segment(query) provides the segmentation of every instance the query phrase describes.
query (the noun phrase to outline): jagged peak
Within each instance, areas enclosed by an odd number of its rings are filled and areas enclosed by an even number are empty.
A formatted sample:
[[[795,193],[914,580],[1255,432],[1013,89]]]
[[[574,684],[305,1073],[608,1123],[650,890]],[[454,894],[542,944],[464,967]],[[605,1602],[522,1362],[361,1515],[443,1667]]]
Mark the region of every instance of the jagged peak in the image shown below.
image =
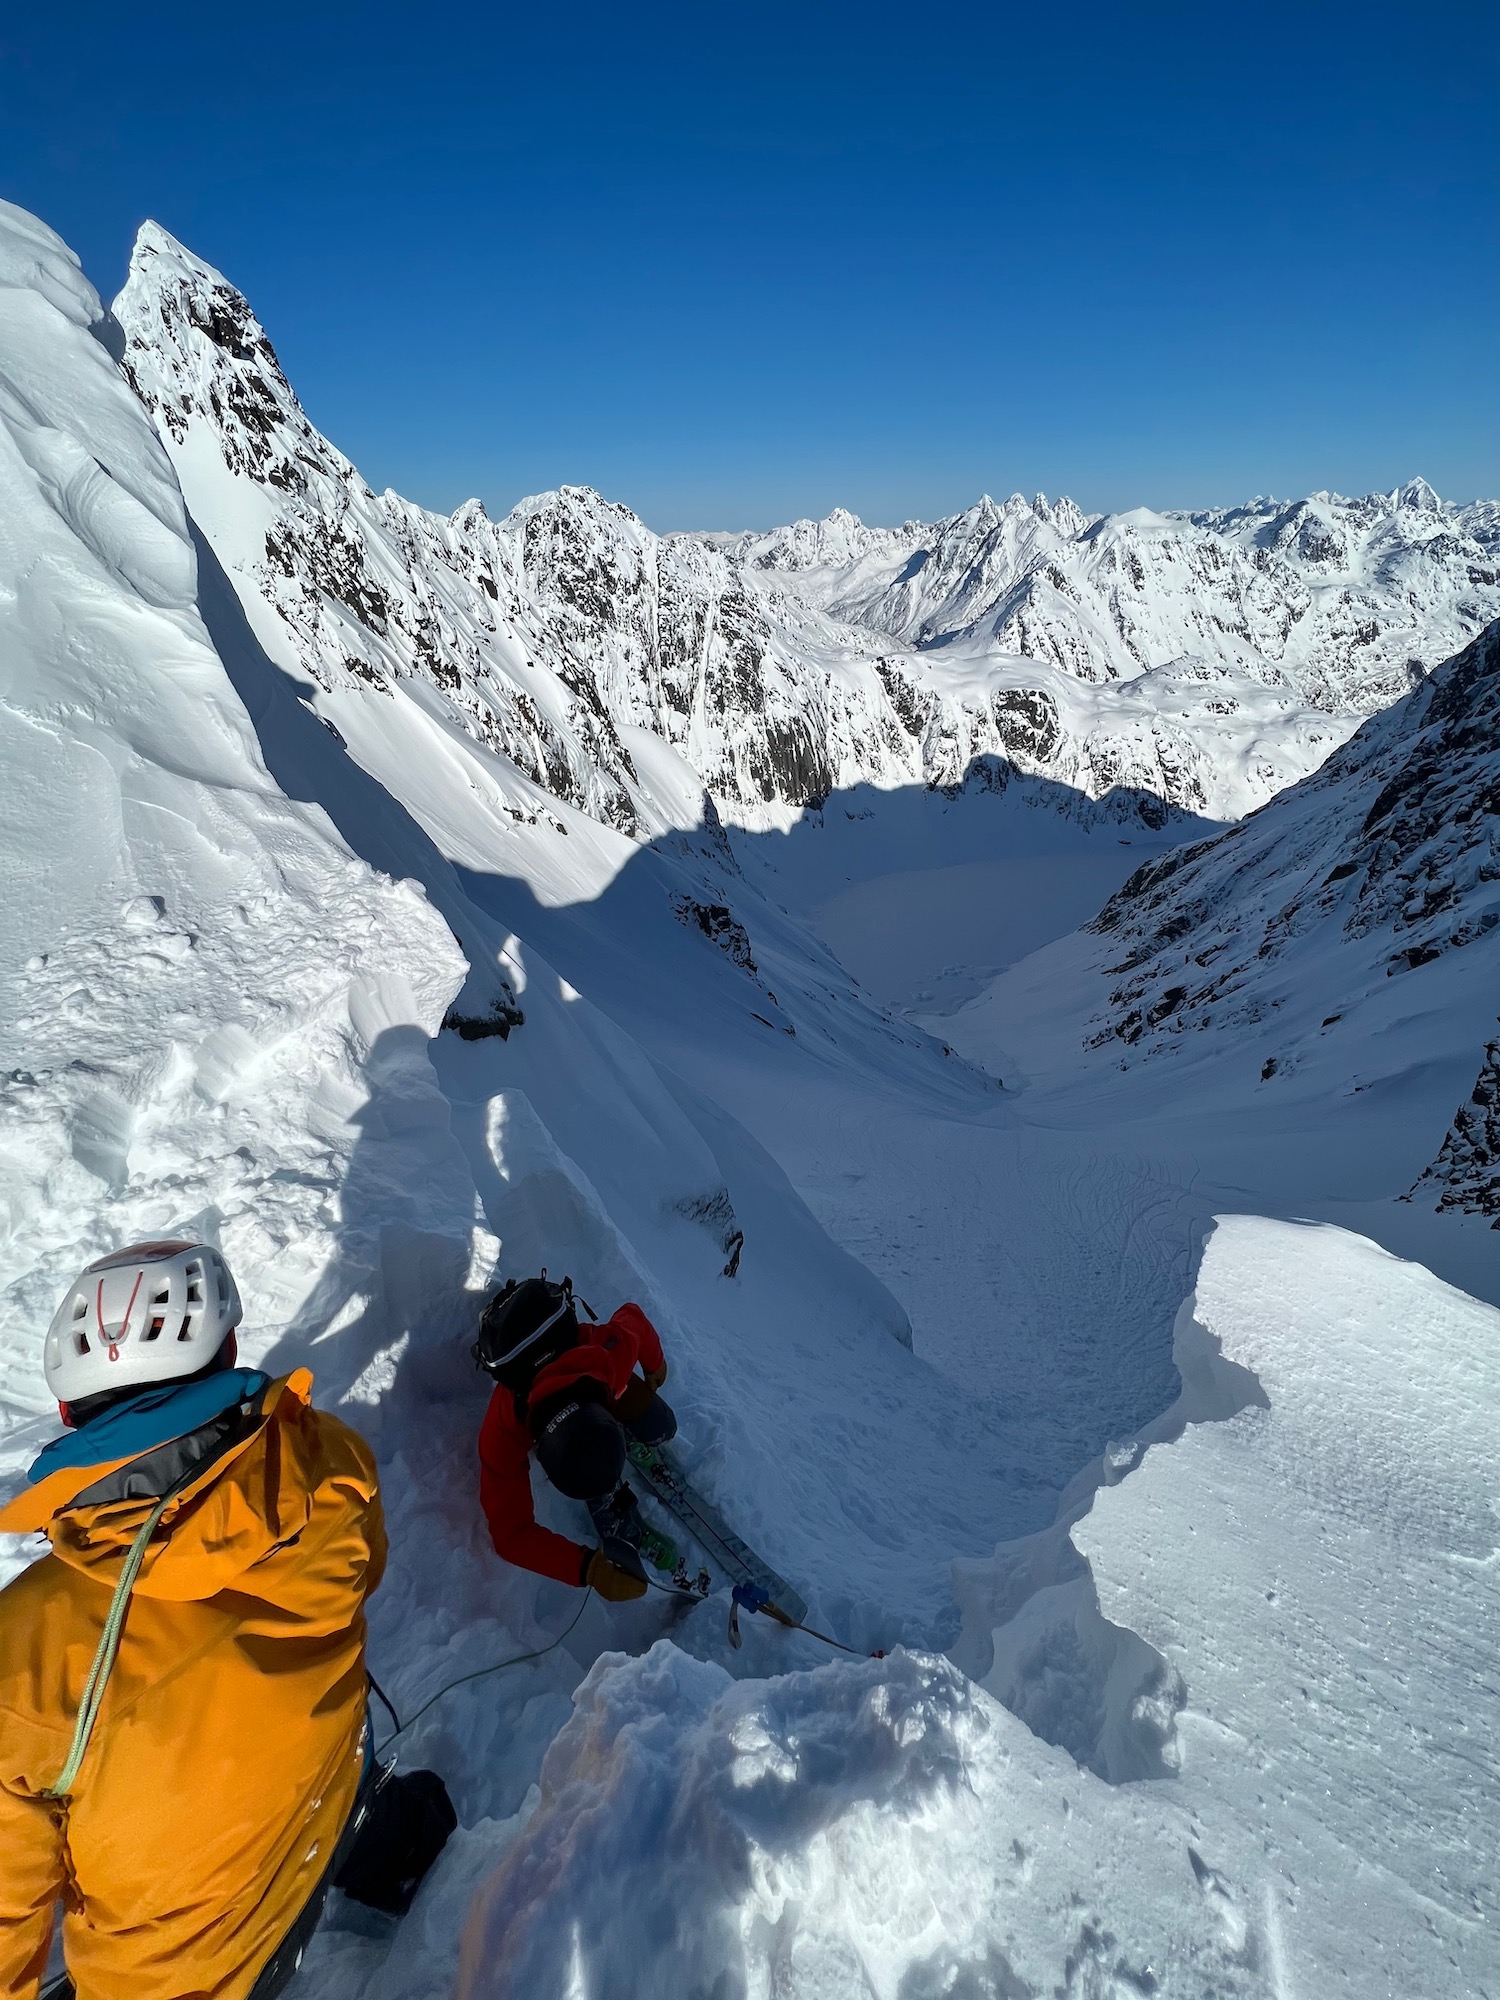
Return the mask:
[[[251,361],[273,373],[289,398],[295,402],[268,338],[245,294],[216,268],[192,252],[160,224],[148,219],[137,232],[125,285],[114,302],[114,311],[126,326],[157,318],[164,327],[179,326],[184,319],[216,346],[241,361]]]
[[[221,272],[191,250],[162,225],[149,217],[138,229],[131,254],[127,284],[139,274],[144,277],[158,261],[174,266],[176,274],[199,284],[224,287],[232,291],[238,291]]]
[[[1423,476],[1416,475],[1397,490],[1394,496],[1397,505],[1411,510],[1425,512],[1442,512],[1445,504]]]
[[[615,528],[624,526],[650,536],[653,532],[625,503],[610,500],[589,485],[566,484],[524,497],[512,508],[509,519],[518,522],[546,513],[569,514],[599,522],[608,522]]]
[[[450,520],[455,526],[463,528],[480,523],[488,523],[490,519],[483,501],[478,497],[471,497],[455,508],[450,516]]]

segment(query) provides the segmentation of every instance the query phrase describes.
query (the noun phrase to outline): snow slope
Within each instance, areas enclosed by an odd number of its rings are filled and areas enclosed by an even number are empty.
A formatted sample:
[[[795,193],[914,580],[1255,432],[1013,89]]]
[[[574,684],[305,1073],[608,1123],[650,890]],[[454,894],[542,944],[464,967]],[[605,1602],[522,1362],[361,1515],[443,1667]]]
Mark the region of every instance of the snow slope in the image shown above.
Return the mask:
[[[1104,1494],[1074,1538],[1091,1564],[1105,1618],[1140,1635],[1178,1677],[1181,1702],[1170,1749],[1183,1802],[1198,1815],[1233,1813],[1245,1852],[1267,1857],[1263,1884],[1237,1899],[1242,1922],[1276,1908],[1289,1986],[1308,1990],[1341,1954],[1350,1991],[1491,1992],[1500,1976],[1493,1838],[1500,1763],[1494,1744],[1493,1634],[1499,1609],[1500,1314],[1345,1231],[1230,1217],[1211,1238],[1190,1305],[1194,1336],[1222,1346],[1216,1377],[1250,1370],[1262,1394],[1226,1421],[1199,1423]]]
[[[49,1302],[77,1265],[121,1240],[188,1222],[218,1236],[245,1272],[257,1356],[293,1318],[338,1239],[338,1194],[376,1046],[403,1048],[414,1094],[431,1088],[424,1049],[465,969],[450,936],[412,884],[378,878],[341,844],[321,810],[288,802],[268,774],[247,716],[228,685],[197,610],[194,554],[173,469],[98,334],[102,310],[63,244],[20,211],[2,210],[0,468],[5,526],[0,551],[0,656],[5,720],[0,811],[9,890],[0,917],[3,1032],[5,1396],[13,1422],[47,1407],[38,1367]]]
[[[1175,1333],[1183,1393],[1171,1411],[1114,1450],[1070,1537],[1088,1567],[1062,1559],[1056,1535],[1007,1549],[966,1575],[971,1624],[960,1652],[1044,1734],[1121,1773],[1157,1773],[1151,1789],[1188,1814],[1193,1875],[1227,1942],[1278,1993],[1484,1995],[1500,1983],[1500,1929],[1492,1869],[1497,1768],[1493,1738],[1500,1404],[1500,1314],[1345,1230],[1239,1214],[1216,1221]]]
[[[945,1661],[909,1653],[763,1681],[740,1681],[663,1643],[639,1661],[601,1660],[546,1758],[535,1814],[475,1901],[464,1941],[462,2000],[526,1994],[743,1995],[748,2000],[809,2000],[855,1995],[894,2000],[1056,1993],[1105,1996],[1270,1995],[1278,1988],[1198,1893],[1188,1860],[1195,1831],[1188,1814],[1149,1791],[1115,1791],[1041,1743]]]
[[[1166,606],[1134,650],[1092,627],[1071,646],[1036,643],[1029,628],[1007,626],[941,652],[919,650],[920,633],[851,597],[855,623],[807,599],[806,580],[854,557],[858,573],[895,539],[837,516],[811,536],[725,549],[720,537],[655,536],[629,510],[576,487],[526,500],[498,524],[473,500],[446,519],[370,487],[306,418],[246,300],[217,272],[152,223],[144,226],[116,309],[130,373],[175,461],[192,509],[269,656],[309,681],[309,700],[335,724],[351,691],[415,701],[517,767],[512,810],[533,819],[560,799],[633,836],[693,822],[707,788],[728,820],[759,826],[787,824],[791,809],[853,785],[959,784],[979,757],[1056,781],[1058,805],[1089,819],[1088,801],[1106,799],[1114,816],[1163,822],[1162,807],[1235,818],[1320,762],[1370,707],[1411,685],[1404,651],[1466,627],[1451,603],[1455,557],[1418,610],[1402,569],[1378,615],[1401,632],[1384,644],[1401,673],[1281,672],[1268,633],[1299,618],[1305,587],[1286,565],[1267,575],[1238,555],[1261,605],[1253,630],[1207,558],[1157,563]],[[1011,567],[1033,543],[1093,532],[1066,501],[1001,534]],[[943,544],[966,589],[1000,557],[969,547],[991,531],[966,517]],[[772,554],[816,556],[826,567],[772,573]],[[1465,580],[1462,601],[1500,604],[1500,593]]]
[[[956,1048],[1025,1080],[1064,1117],[1094,1117],[1097,1106],[1194,1162],[1193,1171],[1311,1213],[1328,1197],[1389,1202],[1410,1192],[1414,1208],[1492,1214],[1495,1156],[1486,1103],[1486,1045],[1493,1040],[1500,977],[1500,627],[1493,626],[1401,703],[1371,721],[1319,771],[1228,832],[1146,861],[1084,930],[1010,969],[940,1027]],[[1491,1295],[1487,1253],[1471,1235],[1450,1273]],[[1391,1213],[1386,1223],[1401,1233],[1418,1220]]]
[[[1427,1978],[1448,1949],[1455,1993],[1494,1984],[1493,1927],[1412,1900],[1413,1855],[1353,1837],[1363,1766],[1320,1745],[1272,1813],[1226,1759],[1195,1789],[1172,1673],[1233,1728],[1242,1714],[1202,1662],[1212,1579],[1182,1560],[1178,1658],[1129,1555],[1088,1544],[1101,1592],[1124,1576],[1118,1642],[1100,1643],[1065,1535],[1103,1483],[1086,1541],[1137,1477],[1182,1475],[1192,1513],[1199,1447],[1239,1424],[1245,1386],[1174,1401],[1173,1331],[1215,1185],[1183,1168],[1183,1145],[1230,1140],[1212,1087],[1183,1088],[1170,1134],[1129,1095],[1157,1070],[1078,1046],[1098,989],[1069,968],[1099,937],[1041,942],[1173,829],[1081,809],[1054,782],[986,770],[959,792],[852,782],[811,811],[727,829],[701,797],[712,729],[753,759],[765,711],[727,711],[694,741],[567,684],[556,624],[469,678],[442,665],[476,592],[508,646],[538,613],[464,579],[472,528],[443,576],[419,511],[371,495],[304,425],[239,301],[156,239],[181,436],[157,399],[158,438],[109,355],[123,343],[58,239],[13,209],[0,210],[5,832],[16,887],[0,931],[16,1072],[6,1083],[0,1478],[13,1482],[50,1425],[36,1359],[54,1295],[79,1260],[134,1233],[192,1226],[222,1239],[248,1296],[247,1355],[274,1367],[299,1362],[376,1443],[392,1531],[393,1567],[371,1610],[374,1670],[407,1716],[455,1679],[527,1653],[538,1657],[445,1694],[401,1740],[402,1761],[443,1770],[462,1824],[399,1930],[335,1906],[298,1979],[306,2000],[507,1994],[1086,1995],[1377,1991],[1383,1963]],[[731,1649],[724,1601],[601,1606],[497,1563],[478,1527],[472,1450],[484,1395],[464,1350],[482,1286],[547,1262],[603,1310],[634,1295],[663,1326],[685,1450],[701,1480],[847,1645],[903,1649],[853,1661],[757,1619]],[[1488,1338],[1484,1309],[1362,1247],[1349,1341],[1398,1315],[1419,1369]],[[1279,1411],[1310,1381],[1265,1335],[1253,1272],[1215,1290],[1219,1236],[1198,1279],[1199,1312]],[[1018,960],[978,1003],[921,1027],[893,1006],[969,950],[973,899],[1004,899],[963,974]],[[354,565],[264,588],[242,562],[292,516],[312,540],[341,518]],[[913,938],[891,925],[869,997],[817,936],[840,921],[873,953],[883,884],[902,873]],[[1312,1769],[1323,1781],[1319,1887],[1305,1924],[1290,1883]],[[225,457],[229,436],[303,450],[297,493]],[[1277,1665],[1248,1586],[1223,1651]],[[1375,1601],[1385,1542],[1347,1543],[1348,1601]],[[1046,1005],[1005,1017],[1020,1058],[991,1047],[1001,992],[1041,994],[1043,965],[1058,966]],[[1449,1603],[1434,1561],[1402,1581],[1408,1627]],[[1339,1307],[1311,1257],[1290,1324],[1305,1330]],[[1408,1479],[1388,1519],[1432,1525],[1437,1474]],[[1376,1438],[1383,1407],[1328,1435],[1329,1465]],[[1372,1878],[1396,1890],[1374,1931],[1346,1921]],[[555,577],[573,499],[538,505]],[[1489,1228],[1414,1207],[1434,1247]],[[1062,1588],[1084,1660],[1044,1644]],[[1417,1743],[1402,1771],[1428,1799],[1444,1767]],[[536,704],[532,766],[516,750],[517,688]],[[1494,1403],[1485,1375],[1460,1382],[1478,1436]],[[953,1022],[993,1064],[964,1062],[938,1038]],[[543,1488],[541,1516],[578,1533],[581,1514]],[[1482,1553],[1472,1519],[1448,1508],[1454,1549]],[[1307,1148],[1294,1128],[1263,1153],[1265,1172]],[[1188,1418],[1214,1417],[1110,1484]],[[1184,1378],[1209,1369],[1178,1324]],[[1446,959],[1482,964],[1487,936]],[[1333,1197],[1355,1186],[1345,1145]]]

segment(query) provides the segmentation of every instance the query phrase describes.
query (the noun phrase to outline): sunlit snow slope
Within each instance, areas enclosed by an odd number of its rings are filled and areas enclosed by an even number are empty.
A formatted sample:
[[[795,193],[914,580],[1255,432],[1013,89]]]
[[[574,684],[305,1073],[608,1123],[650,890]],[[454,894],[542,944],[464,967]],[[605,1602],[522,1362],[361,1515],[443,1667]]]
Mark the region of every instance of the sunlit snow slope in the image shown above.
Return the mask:
[[[1145,1042],[1081,1047],[1106,986],[1099,933],[1045,945],[1189,825],[1165,812],[1158,711],[1141,737],[1146,794],[1089,804],[1116,783],[1076,731],[1047,757],[1014,751],[1042,685],[1116,729],[1115,690],[1054,665],[984,666],[1026,701],[994,705],[909,650],[888,670],[939,705],[908,727],[864,633],[768,592],[739,557],[655,536],[590,494],[549,495],[498,525],[375,496],[305,421],[242,299],[159,231],[145,231],[115,325],[50,231],[0,207],[0,814],[13,893],[0,920],[7,1226],[0,1248],[0,1477],[9,1485],[51,1432],[38,1352],[56,1292],[84,1257],[131,1236],[190,1227],[223,1242],[247,1296],[246,1355],[273,1367],[299,1362],[379,1450],[394,1560],[372,1610],[372,1665],[405,1714],[454,1679],[523,1653],[542,1656],[444,1695],[399,1746],[448,1779],[461,1827],[399,1930],[335,1902],[294,1988],[302,2000],[804,1999],[1483,1992],[1500,1978],[1491,1910],[1461,1823],[1478,1783],[1450,1784],[1451,1712],[1494,1634],[1483,1504],[1494,1313],[1355,1236],[1288,1229],[1259,1191],[1197,1251],[1221,1187],[1184,1163],[1200,1141],[1233,1167],[1234,1035],[1155,1111]],[[684,1453],[735,1522],[807,1595],[814,1622],[874,1661],[752,1619],[733,1651],[724,1600],[603,1607],[498,1564],[478,1524],[472,1444],[485,1396],[465,1351],[483,1286],[543,1264],[569,1271],[600,1311],[635,1296],[663,1327]],[[1442,1064],[1402,1086],[1442,1126],[1485,1044],[1466,979],[1495,941],[1487,931],[1445,954]],[[1255,727],[1193,738],[1216,812],[1236,812],[1347,733],[1347,715],[1250,782]],[[1458,923],[1489,894],[1462,787],[1422,839],[1451,860]],[[1361,751],[1314,816],[1336,841],[1369,811]],[[1251,1164],[1262,1179],[1315,1157],[1293,1119]],[[1380,1730],[1420,1718],[1392,1782],[1371,1779]],[[1436,1629],[1454,1639],[1437,1698],[1408,1697]],[[1323,1155],[1334,1199],[1358,1195],[1359,1144]],[[1392,714],[1424,745],[1447,682]],[[1352,1629],[1374,1690],[1337,1682],[1337,1642]],[[1485,1217],[1433,1212],[1424,1228],[1492,1242]],[[1444,1384],[1469,1488],[1442,1467]],[[921,781],[962,776],[976,747],[998,756],[954,796]],[[542,1517],[579,1533],[582,1516],[538,1483]],[[1393,1419],[1399,1365],[1431,1379]],[[1317,1599],[1321,1550],[1337,1550],[1339,1591]],[[912,1020],[929,974],[950,1013]],[[1444,1884],[1422,1892],[1423,1851],[1441,1851]]]

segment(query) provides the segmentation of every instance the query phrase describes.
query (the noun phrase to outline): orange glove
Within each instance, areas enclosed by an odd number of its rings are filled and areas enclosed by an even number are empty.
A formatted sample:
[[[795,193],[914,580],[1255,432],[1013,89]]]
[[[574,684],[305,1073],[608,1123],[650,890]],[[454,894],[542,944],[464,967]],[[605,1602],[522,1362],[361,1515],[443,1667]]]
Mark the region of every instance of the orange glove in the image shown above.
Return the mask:
[[[643,1371],[644,1379],[648,1388],[654,1393],[659,1391],[667,1378],[668,1368],[665,1359],[659,1370],[651,1371]]]
[[[607,1557],[601,1548],[593,1552],[584,1573],[583,1582],[602,1598],[611,1602],[621,1602],[636,1599],[645,1595],[648,1587],[644,1578],[635,1576],[615,1564]]]

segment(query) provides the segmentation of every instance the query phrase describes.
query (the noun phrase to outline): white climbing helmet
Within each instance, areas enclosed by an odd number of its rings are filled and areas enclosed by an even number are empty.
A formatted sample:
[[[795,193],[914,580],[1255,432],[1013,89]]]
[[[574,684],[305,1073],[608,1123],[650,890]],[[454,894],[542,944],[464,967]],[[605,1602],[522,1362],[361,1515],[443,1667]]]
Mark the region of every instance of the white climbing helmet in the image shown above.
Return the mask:
[[[71,1403],[114,1389],[155,1383],[193,1374],[212,1360],[243,1314],[233,1275],[218,1250],[202,1243],[168,1240],[129,1245],[90,1264],[70,1289],[50,1325],[44,1348],[44,1373],[49,1390],[60,1402]]]

